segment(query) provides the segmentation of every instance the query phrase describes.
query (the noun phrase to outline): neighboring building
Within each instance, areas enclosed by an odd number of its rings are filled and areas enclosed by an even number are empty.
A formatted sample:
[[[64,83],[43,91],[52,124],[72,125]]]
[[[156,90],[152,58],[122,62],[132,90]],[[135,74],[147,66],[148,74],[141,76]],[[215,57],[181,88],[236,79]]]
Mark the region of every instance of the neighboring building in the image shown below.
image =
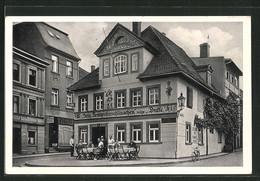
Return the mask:
[[[80,60],[67,34],[62,31],[42,22],[27,22],[23,23],[20,23],[13,26],[13,38],[14,36],[13,44],[20,49],[26,51],[43,59],[50,64],[46,69],[45,84],[45,112],[46,116],[45,123],[45,147],[51,147],[58,148],[69,147],[69,140],[73,133],[74,104],[72,92],[68,91],[67,88],[68,87],[79,80],[78,64]]]
[[[229,58],[226,58],[222,56],[212,57],[210,57],[210,46],[208,43],[204,43],[200,45],[200,57],[193,57],[192,59],[197,66],[197,67],[210,66],[211,66],[213,71],[210,73],[210,77],[212,84],[224,97],[228,96],[230,91],[234,93],[240,97],[240,100],[242,96],[241,94],[242,92],[239,87],[239,77],[243,75],[242,71],[238,68],[236,64]],[[240,127],[239,132],[240,133],[235,136],[234,144],[234,148],[237,148],[242,147],[242,141],[241,143],[242,135],[242,127]],[[243,117],[241,115],[240,118],[242,118]],[[242,123],[242,119],[240,120]],[[209,77],[204,77],[207,78]]]
[[[80,67],[79,68],[79,80],[86,76],[89,72],[88,72],[84,69]]]
[[[13,153],[43,153],[44,151],[45,122],[45,107],[45,70],[49,63],[43,59],[31,54],[16,47],[13,47],[13,139]]]
[[[119,24],[115,26],[100,46],[95,53],[99,58],[99,68],[92,71],[82,79],[68,88],[75,93],[75,108],[74,133],[76,142],[81,139],[85,142],[91,141],[97,146],[97,137],[104,136],[106,140],[110,134],[122,144],[127,144],[132,140],[141,145],[140,157],[149,157],[176,158],[190,156],[193,150],[192,148],[198,145],[202,155],[214,153],[222,151],[224,144],[225,136],[213,130],[209,130],[197,127],[194,123],[195,116],[203,117],[203,102],[207,95],[219,99],[224,99],[212,85],[203,79],[200,72],[206,70],[212,73],[211,66],[201,67],[197,67],[184,51],[154,27],[150,26],[141,32],[141,23],[133,23],[133,32]],[[178,98],[182,95],[187,98],[184,108],[180,110],[181,105],[177,103]]]

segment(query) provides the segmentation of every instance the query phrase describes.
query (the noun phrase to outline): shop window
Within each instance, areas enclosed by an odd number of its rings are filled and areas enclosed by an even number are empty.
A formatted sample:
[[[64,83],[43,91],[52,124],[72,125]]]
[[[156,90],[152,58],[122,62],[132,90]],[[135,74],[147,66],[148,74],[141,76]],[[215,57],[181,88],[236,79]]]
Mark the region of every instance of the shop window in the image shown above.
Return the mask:
[[[139,63],[139,57],[137,53],[135,55],[134,53],[131,57],[131,71],[133,72],[138,71],[139,67],[138,65]]]
[[[187,106],[188,108],[192,108],[193,106],[193,89],[192,89],[188,87],[187,88]]]
[[[150,122],[152,123],[148,123],[147,128],[148,128],[147,133],[148,131],[148,142],[159,142],[160,138],[160,127],[159,129],[160,124],[157,122]]]
[[[36,70],[29,68],[29,85],[34,86],[36,86]]]
[[[20,81],[20,65],[16,63],[13,63],[13,80],[18,81]]]
[[[102,93],[100,94],[94,94],[94,100],[95,106],[94,104],[95,110],[103,110],[103,102],[104,104],[103,100],[104,94]]]
[[[13,112],[15,113],[19,113],[19,96],[13,96]]]
[[[66,71],[66,75],[70,77],[73,77],[73,63],[71,61],[67,61],[66,64],[67,67]]]
[[[198,130],[198,144],[202,145],[203,143],[203,128],[199,127]]]
[[[186,144],[190,144],[191,142],[191,123],[187,122],[186,121],[185,130],[185,142]]]
[[[152,88],[148,88],[148,104],[151,105],[158,105],[160,101],[160,91],[159,87],[150,87]]]
[[[218,132],[218,143],[222,143],[222,133],[220,132]]]
[[[31,145],[35,145],[36,143],[36,135],[35,131],[28,131],[28,144]]]
[[[130,90],[131,106],[133,107],[137,107],[142,105],[142,89],[140,88],[136,88],[138,89],[130,89]]]
[[[119,74],[127,72],[127,57],[124,55],[120,55],[116,57],[114,61],[114,74]]]
[[[125,143],[126,141],[126,125],[124,124],[117,124],[119,125],[115,125],[115,138],[119,140],[117,141],[120,143]]]
[[[110,62],[109,64],[110,60],[111,59],[107,59],[106,60],[105,59],[103,64],[104,70],[104,77],[108,77],[110,73],[110,67],[109,69],[110,65],[109,66]]]
[[[52,70],[53,72],[58,73],[59,71],[59,60],[58,56],[52,55]]]
[[[116,108],[124,108],[126,105],[126,90],[121,90],[119,91],[115,91],[116,98],[115,102],[116,100]]]
[[[58,105],[59,103],[59,90],[57,89],[52,89],[52,105]]]
[[[135,141],[134,142],[138,143],[142,142],[142,123],[133,123],[135,124],[131,124],[131,140]]]
[[[32,99],[29,99],[29,115],[31,115],[35,116],[36,114],[36,100]]]

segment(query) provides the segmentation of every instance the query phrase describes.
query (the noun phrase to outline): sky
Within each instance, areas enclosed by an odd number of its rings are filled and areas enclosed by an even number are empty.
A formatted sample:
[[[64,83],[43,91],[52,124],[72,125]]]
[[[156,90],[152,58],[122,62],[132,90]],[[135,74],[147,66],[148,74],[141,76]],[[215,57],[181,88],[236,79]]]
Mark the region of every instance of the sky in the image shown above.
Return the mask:
[[[231,58],[243,72],[243,26],[242,22],[141,22],[141,29],[142,31],[151,25],[161,32],[165,32],[166,36],[179,46],[191,57],[199,57],[200,52],[199,45],[207,41],[210,45],[210,56],[223,56],[226,58]],[[81,59],[80,66],[90,72],[91,65],[99,66],[99,60],[94,53],[104,40],[105,38],[113,28],[117,22],[96,22],[98,23],[90,22],[46,22],[49,24],[67,33],[77,53]],[[132,30],[132,22],[119,22],[124,26],[131,30]],[[241,79],[240,83],[242,83]]]

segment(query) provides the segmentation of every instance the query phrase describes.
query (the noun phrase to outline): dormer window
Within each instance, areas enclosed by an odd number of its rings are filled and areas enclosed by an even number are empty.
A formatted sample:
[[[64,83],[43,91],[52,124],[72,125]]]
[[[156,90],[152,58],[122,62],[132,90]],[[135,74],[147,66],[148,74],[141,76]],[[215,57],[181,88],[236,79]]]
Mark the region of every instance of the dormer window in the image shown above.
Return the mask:
[[[120,55],[116,57],[114,61],[114,74],[119,74],[127,72],[127,57],[124,55]]]
[[[49,35],[52,37],[54,37],[54,35],[51,31],[47,30]]]
[[[206,77],[206,80],[209,86],[210,84],[211,86],[211,74],[208,70]]]

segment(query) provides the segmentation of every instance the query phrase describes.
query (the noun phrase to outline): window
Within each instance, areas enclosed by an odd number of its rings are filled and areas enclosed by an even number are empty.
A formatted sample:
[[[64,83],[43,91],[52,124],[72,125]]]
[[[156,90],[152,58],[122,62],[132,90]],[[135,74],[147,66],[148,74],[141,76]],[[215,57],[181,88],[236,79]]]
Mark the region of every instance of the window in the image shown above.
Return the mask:
[[[220,131],[218,134],[218,143],[222,143],[222,133]]]
[[[185,134],[185,143],[190,144],[191,142],[191,124],[187,122],[186,121]]]
[[[87,143],[88,139],[87,141],[87,137],[88,133],[87,128],[80,128],[80,139],[81,139],[83,143]]]
[[[67,68],[66,71],[66,75],[72,77],[73,77],[73,63],[69,61],[67,61],[66,64]]]
[[[86,112],[88,109],[88,96],[86,95],[84,96],[80,96],[79,99],[79,111],[82,112]]]
[[[203,128],[199,127],[198,130],[198,144],[203,144]]]
[[[15,63],[13,65],[13,80],[18,81],[20,81],[20,65]]]
[[[35,145],[36,138],[35,135],[36,137],[35,131],[28,131],[28,144],[33,145]]]
[[[234,81],[234,85],[237,86],[237,78],[235,76]]]
[[[59,71],[59,66],[58,68],[59,64],[59,61],[57,56],[53,55],[52,56],[52,71],[58,73]]]
[[[208,80],[206,80],[209,86],[210,84],[211,86],[211,74],[212,73],[208,72],[207,73],[206,79]]]
[[[211,134],[214,134],[214,129],[212,128],[210,128],[209,131]]]
[[[109,76],[110,72],[109,67],[109,61],[111,60],[107,59],[105,60],[104,61],[104,77],[105,77]]]
[[[95,110],[103,110],[103,93],[99,94],[95,94],[94,96]]]
[[[52,105],[58,105],[59,103],[59,90],[57,89],[52,89]]]
[[[158,105],[160,101],[159,98],[159,87],[155,87],[151,88],[148,88],[148,104],[151,105]]]
[[[67,92],[67,106],[69,107],[73,107],[73,104],[72,106],[73,102],[73,96],[72,92]]]
[[[229,73],[227,69],[226,74],[226,79],[229,80]]]
[[[231,75],[231,82],[234,83],[234,77],[235,76]]]
[[[124,55],[120,55],[116,57],[114,61],[114,74],[119,74],[127,72],[127,57]]]
[[[115,99],[116,103],[116,107],[119,108],[124,108],[126,103],[126,90],[120,90],[122,91],[117,91],[115,92],[116,96],[116,101]]]
[[[188,108],[192,108],[193,106],[193,90],[191,88],[187,87],[187,106]]]
[[[36,114],[36,100],[30,99],[29,100],[29,115],[31,115],[35,116]]]
[[[14,96],[13,99],[13,112],[15,113],[19,113],[19,96]]]
[[[131,70],[134,71],[138,71],[138,61],[139,63],[138,58],[138,54],[133,54],[131,57]]]
[[[142,126],[141,122],[140,124],[134,123],[136,124],[131,124],[131,140],[135,141],[133,142],[137,142],[137,143],[142,141],[142,128],[141,124]]]
[[[124,143],[126,140],[126,125],[124,124],[117,124],[119,125],[115,125],[116,130],[115,128],[115,135],[116,133],[115,137],[120,143]]]
[[[148,123],[147,127],[148,129],[148,142],[159,142],[159,123],[153,122],[155,123],[151,122],[153,123]]]
[[[29,70],[29,85],[34,86],[36,86],[36,70],[30,69]]]
[[[133,107],[137,107],[142,105],[142,89],[140,88],[136,89],[130,89],[131,106]]]

